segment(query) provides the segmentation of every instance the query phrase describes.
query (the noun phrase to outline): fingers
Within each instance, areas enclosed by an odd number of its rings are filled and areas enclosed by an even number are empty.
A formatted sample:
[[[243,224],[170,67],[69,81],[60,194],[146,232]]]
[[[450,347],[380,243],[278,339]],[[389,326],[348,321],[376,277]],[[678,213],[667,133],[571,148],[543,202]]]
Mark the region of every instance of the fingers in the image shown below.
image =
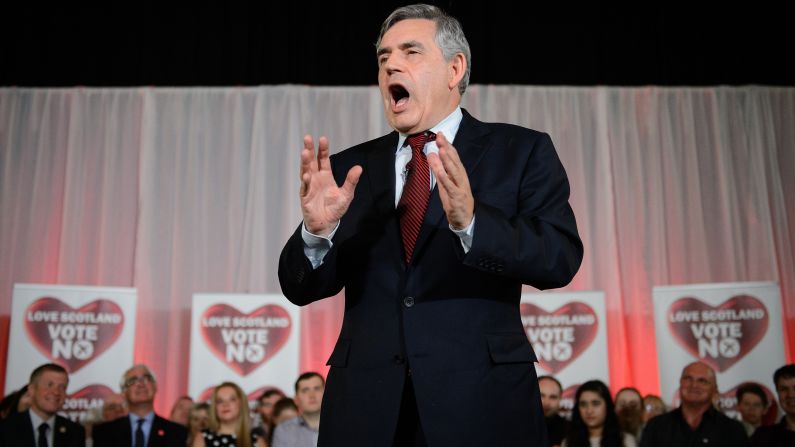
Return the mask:
[[[437,135],[436,142],[437,146],[439,149],[439,157],[447,175],[456,185],[461,186],[468,181],[467,178],[466,172],[462,164],[455,147],[447,140],[442,132]]]
[[[344,194],[352,199],[356,185],[358,184],[360,177],[363,171],[362,167],[358,165],[354,165],[348,172],[344,183],[341,189],[342,189]]]
[[[303,141],[304,145],[300,155],[300,173],[299,175],[301,180],[300,195],[302,197],[306,195],[308,191],[312,173],[318,170],[314,162],[313,164],[314,154],[314,146],[312,136],[308,134],[304,136]]]
[[[328,140],[325,136],[321,136],[319,140],[317,157],[315,159],[314,146],[312,135],[306,134],[303,139],[303,148],[301,152],[300,175],[301,182],[300,195],[305,196],[308,191],[312,176],[320,170],[331,170],[331,166],[330,162]]]
[[[331,170],[331,166],[329,156],[329,151],[328,140],[324,135],[319,138],[319,143],[317,159],[318,161],[318,166],[320,170]]]
[[[449,195],[450,189],[456,187],[452,183],[444,167],[439,155],[435,153],[430,153],[427,157],[429,165],[434,174],[439,190],[441,199],[442,199],[444,203]]]

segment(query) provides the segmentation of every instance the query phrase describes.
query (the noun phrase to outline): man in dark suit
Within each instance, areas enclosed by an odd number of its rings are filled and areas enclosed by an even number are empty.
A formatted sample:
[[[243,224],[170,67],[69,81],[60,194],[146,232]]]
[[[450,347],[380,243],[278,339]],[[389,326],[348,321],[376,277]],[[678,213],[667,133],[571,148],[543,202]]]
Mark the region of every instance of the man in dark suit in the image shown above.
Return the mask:
[[[63,406],[65,400],[68,383],[68,372],[59,365],[50,363],[39,366],[31,374],[28,388],[30,393],[31,401],[31,406],[29,410],[22,412],[13,412],[2,423],[0,427],[0,446],[17,447],[62,447],[85,446],[85,432],[82,426],[68,419],[56,414]]]
[[[432,6],[415,5],[396,9],[384,23],[377,44],[379,80],[387,121],[397,131],[329,157],[328,141],[321,136],[316,158],[312,136],[305,136],[301,159],[301,206],[304,220],[282,250],[278,274],[283,292],[291,302],[303,305],[345,290],[346,307],[340,337],[332,353],[320,421],[319,446],[481,446],[546,445],[546,432],[534,367],[535,357],[520,320],[519,305],[522,283],[541,288],[562,287],[572,279],[582,260],[582,246],[568,201],[569,183],[548,135],[512,125],[481,123],[458,106],[469,79],[469,48],[458,21]]]
[[[155,414],[153,407],[154,399],[157,389],[155,376],[146,365],[135,365],[123,375],[120,386],[129,410],[129,414],[111,421],[93,427],[93,447],[161,447],[182,446],[186,445],[187,429],[183,426],[167,420]]]

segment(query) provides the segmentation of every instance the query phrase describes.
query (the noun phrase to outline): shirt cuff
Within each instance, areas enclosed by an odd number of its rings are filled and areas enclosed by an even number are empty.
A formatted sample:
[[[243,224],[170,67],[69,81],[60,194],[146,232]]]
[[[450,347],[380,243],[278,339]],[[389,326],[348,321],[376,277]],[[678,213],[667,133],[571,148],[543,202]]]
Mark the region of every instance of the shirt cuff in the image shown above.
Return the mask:
[[[332,238],[333,238],[339,226],[339,221],[328,236],[320,236],[309,232],[303,223],[301,233],[304,244],[304,254],[313,266],[313,269],[317,269],[323,263],[323,259],[333,246]]]
[[[470,223],[466,228],[458,230],[453,228],[452,225],[449,225],[450,230],[452,231],[459,237],[465,254],[469,252],[471,248],[473,239],[474,229],[475,216],[474,215]]]

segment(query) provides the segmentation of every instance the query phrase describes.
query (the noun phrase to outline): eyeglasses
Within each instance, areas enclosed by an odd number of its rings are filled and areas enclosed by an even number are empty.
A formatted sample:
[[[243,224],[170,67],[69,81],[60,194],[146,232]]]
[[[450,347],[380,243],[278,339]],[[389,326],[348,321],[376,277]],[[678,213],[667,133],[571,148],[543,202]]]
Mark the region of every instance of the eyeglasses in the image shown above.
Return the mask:
[[[155,382],[154,377],[148,373],[141,376],[134,376],[127,378],[124,382],[124,387],[127,388],[131,387],[140,382],[146,384],[150,384]]]

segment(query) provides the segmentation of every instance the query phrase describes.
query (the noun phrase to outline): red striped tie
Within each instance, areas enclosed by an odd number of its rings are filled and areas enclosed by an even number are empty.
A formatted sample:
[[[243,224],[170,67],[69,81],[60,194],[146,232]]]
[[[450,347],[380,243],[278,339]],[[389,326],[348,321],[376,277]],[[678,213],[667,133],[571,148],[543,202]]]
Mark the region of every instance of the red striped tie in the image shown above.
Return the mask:
[[[416,242],[428,204],[430,195],[430,171],[426,156],[423,150],[426,143],[435,140],[436,135],[430,131],[410,136],[406,139],[412,150],[412,157],[407,166],[408,173],[397,208],[400,220],[401,233],[405,254],[406,264],[410,263]]]

